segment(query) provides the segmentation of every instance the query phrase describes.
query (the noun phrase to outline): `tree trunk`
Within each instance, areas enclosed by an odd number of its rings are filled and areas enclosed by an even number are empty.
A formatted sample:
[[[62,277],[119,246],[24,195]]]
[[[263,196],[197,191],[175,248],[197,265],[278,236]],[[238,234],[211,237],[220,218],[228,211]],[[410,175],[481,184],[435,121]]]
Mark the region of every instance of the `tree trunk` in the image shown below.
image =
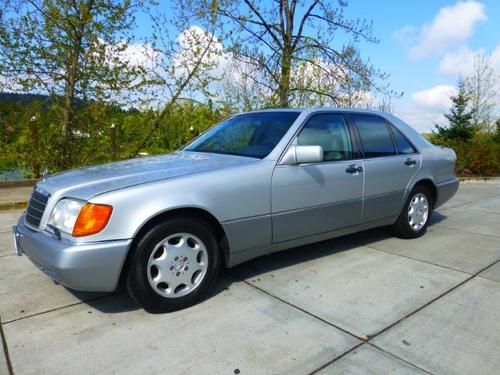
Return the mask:
[[[287,0],[282,0],[280,4],[281,34],[283,46],[281,59],[280,63],[281,67],[281,73],[279,87],[279,105],[284,108],[288,108],[289,106],[291,72],[293,51],[292,38],[294,26],[293,25],[296,0],[292,0],[289,4]]]
[[[38,126],[36,117],[33,116],[30,120],[31,139],[33,156],[32,157],[32,171],[33,175],[36,179],[40,178],[40,172],[39,149],[39,145]]]
[[[280,107],[284,108],[288,108],[289,106],[290,82],[291,64],[291,55],[288,51],[284,51],[282,56],[281,65],[281,74],[279,88],[279,103]]]
[[[93,0],[89,0],[83,12],[80,8],[80,13],[78,16],[78,27],[75,32],[72,49],[69,52],[66,79],[65,95],[63,107],[63,119],[61,135],[61,157],[60,168],[67,168],[70,164],[70,137],[74,111],[74,100],[76,83],[83,38],[86,25],[88,21],[87,17],[93,7]]]
[[[69,152],[70,132],[71,124],[73,117],[73,103],[75,84],[75,74],[72,74],[72,70],[70,67],[68,81],[66,85],[64,102],[63,105],[63,120],[61,132],[61,149],[60,168],[67,168],[69,165]]]
[[[114,123],[111,126],[111,140],[112,156],[112,160],[115,161],[117,160],[117,151],[116,132],[116,127]]]

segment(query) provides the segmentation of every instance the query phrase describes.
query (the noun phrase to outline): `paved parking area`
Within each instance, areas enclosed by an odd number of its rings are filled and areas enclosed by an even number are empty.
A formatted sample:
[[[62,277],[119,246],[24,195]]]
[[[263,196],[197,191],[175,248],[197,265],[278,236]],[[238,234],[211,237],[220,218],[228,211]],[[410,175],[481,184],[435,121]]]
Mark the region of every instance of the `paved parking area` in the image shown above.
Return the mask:
[[[427,234],[418,240],[402,240],[394,238],[384,229],[373,230],[260,258],[224,272],[212,296],[204,302],[187,310],[169,314],[151,315],[140,309],[122,292],[111,294],[76,293],[54,284],[25,258],[13,255],[10,227],[21,211],[0,211],[0,313],[3,354],[0,350],[0,374],[70,374],[106,373],[219,374],[295,374],[406,373],[499,374],[500,367],[500,184],[462,184],[456,197],[435,213]]]

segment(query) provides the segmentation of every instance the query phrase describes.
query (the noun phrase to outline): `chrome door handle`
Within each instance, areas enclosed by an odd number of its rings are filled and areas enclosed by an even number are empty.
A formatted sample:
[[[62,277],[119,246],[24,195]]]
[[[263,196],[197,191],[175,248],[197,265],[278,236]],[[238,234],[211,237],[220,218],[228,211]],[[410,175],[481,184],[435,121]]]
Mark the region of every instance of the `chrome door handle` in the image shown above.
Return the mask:
[[[345,170],[346,172],[347,173],[353,174],[364,171],[362,170],[364,169],[360,166],[358,166],[354,164],[352,165],[351,165]]]
[[[413,159],[410,158],[406,159],[406,160],[404,164],[408,166],[413,166],[417,164],[417,161]]]

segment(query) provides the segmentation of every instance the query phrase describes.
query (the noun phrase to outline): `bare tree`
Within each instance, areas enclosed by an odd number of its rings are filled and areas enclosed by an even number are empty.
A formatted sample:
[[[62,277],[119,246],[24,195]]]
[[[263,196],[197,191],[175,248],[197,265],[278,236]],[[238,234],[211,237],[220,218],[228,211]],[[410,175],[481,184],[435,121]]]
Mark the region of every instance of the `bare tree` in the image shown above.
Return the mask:
[[[376,106],[376,109],[382,112],[391,113],[393,113],[394,110],[392,102],[392,97],[390,96],[384,96],[378,103]]]
[[[494,122],[497,92],[499,79],[491,63],[490,57],[484,54],[477,54],[474,59],[473,72],[466,80],[467,91],[470,98],[470,104],[473,116],[472,123],[476,128],[480,127],[486,130],[490,131],[494,130]]]
[[[147,144],[159,128],[162,121],[171,111],[174,107],[186,100],[197,100],[211,97],[210,84],[218,79],[216,70],[220,63],[220,58],[222,54],[222,46],[214,34],[220,25],[215,18],[209,18],[199,26],[193,26],[193,11],[189,4],[180,4],[170,13],[159,13],[155,11],[149,11],[152,28],[152,37],[145,43],[151,46],[148,57],[150,61],[147,65],[146,74],[148,85],[144,85],[142,89],[147,90],[145,105],[156,107],[156,114],[152,120],[150,130],[146,137],[141,141],[131,157],[136,156]]]
[[[385,75],[361,59],[354,46],[357,41],[378,42],[373,36],[371,22],[364,20],[347,18],[343,13],[347,5],[346,1],[309,0],[305,1],[293,0],[245,0],[241,1],[229,0],[189,0],[198,9],[211,9],[211,12],[197,13],[200,18],[217,16],[224,24],[224,29],[227,33],[226,45],[234,54],[234,59],[254,66],[260,73],[251,77],[255,83],[264,87],[275,95],[273,101],[277,106],[288,107],[296,97],[303,97],[305,92],[328,98],[333,102],[339,100],[337,92],[331,90],[331,86],[325,88],[319,84],[295,85],[294,81],[295,67],[303,65],[315,66],[322,76],[335,76],[337,87],[348,87],[355,76],[361,77],[373,87],[388,91],[385,86],[379,87],[376,81],[386,79]],[[347,42],[339,43],[341,33]]]
[[[372,88],[371,81],[364,75],[357,74],[356,70],[346,69],[341,69],[337,65],[329,63],[317,57],[314,63],[306,62],[297,65],[293,67],[291,85],[294,88],[291,94],[290,104],[294,106],[326,106],[349,107],[366,107],[371,96],[370,92]],[[348,51],[346,48],[346,62],[349,61],[346,65],[353,66],[359,63],[360,58],[358,53],[352,48]]]
[[[232,112],[249,111],[266,108],[273,100],[271,91],[266,87],[257,83],[255,78],[260,76],[260,72],[258,68],[252,64],[241,60],[237,60],[229,58],[224,69],[224,75],[222,78],[220,87],[217,91],[217,100],[223,107],[228,109]]]

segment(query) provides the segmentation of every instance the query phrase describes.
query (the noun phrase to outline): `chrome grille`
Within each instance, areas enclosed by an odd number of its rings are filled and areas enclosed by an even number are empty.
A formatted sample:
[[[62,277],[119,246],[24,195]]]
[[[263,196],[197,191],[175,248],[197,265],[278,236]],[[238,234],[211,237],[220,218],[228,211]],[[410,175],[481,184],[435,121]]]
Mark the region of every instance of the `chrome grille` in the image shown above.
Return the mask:
[[[41,189],[36,188],[33,192],[30,200],[28,206],[26,214],[26,221],[33,226],[38,228],[48,200],[50,196],[50,194],[46,192]]]

